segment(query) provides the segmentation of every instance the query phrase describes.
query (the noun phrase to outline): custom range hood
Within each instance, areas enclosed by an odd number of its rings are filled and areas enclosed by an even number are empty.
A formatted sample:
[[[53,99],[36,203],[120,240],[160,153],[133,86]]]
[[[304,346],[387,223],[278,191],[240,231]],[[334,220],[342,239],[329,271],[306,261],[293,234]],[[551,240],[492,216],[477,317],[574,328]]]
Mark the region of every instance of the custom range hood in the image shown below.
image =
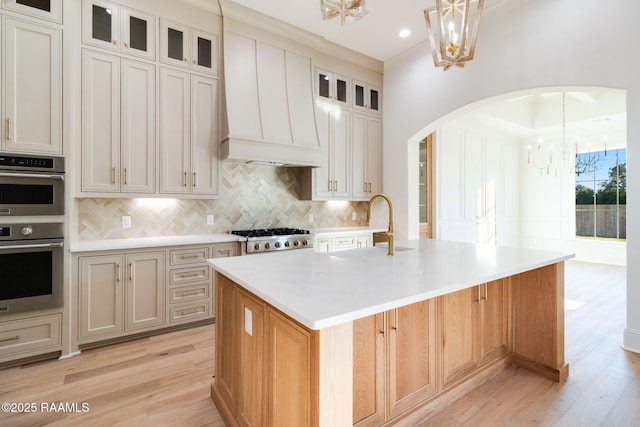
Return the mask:
[[[223,13],[223,43],[224,83],[222,87],[223,111],[220,159],[284,166],[306,166],[317,167],[321,165],[321,152],[315,118],[313,87],[312,49],[245,22],[238,19],[227,8]]]

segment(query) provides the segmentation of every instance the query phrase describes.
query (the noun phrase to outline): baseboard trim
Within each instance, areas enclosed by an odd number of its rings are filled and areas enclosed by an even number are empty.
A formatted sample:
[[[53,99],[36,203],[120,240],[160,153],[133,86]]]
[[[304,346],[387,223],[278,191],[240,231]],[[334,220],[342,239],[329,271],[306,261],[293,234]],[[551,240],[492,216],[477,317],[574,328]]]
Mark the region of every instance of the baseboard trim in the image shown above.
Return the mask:
[[[622,348],[625,350],[640,354],[640,331],[629,328],[625,328],[623,337],[623,341]]]

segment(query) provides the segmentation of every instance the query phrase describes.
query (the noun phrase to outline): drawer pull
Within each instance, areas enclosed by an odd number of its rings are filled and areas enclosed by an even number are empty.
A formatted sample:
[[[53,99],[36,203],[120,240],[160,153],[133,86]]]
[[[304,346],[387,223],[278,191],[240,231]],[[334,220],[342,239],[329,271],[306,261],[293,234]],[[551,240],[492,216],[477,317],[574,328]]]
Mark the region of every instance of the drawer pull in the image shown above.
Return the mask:
[[[194,272],[190,273],[185,273],[180,275],[181,278],[194,277],[200,276],[201,275],[197,272]]]
[[[184,297],[186,296],[197,295],[201,293],[197,290],[193,290],[191,291],[184,291],[180,293],[180,296]]]
[[[181,316],[198,313],[198,312],[202,312],[204,311],[198,308],[191,308],[193,309],[183,310],[177,313]]]
[[[183,259],[192,259],[199,258],[200,255],[198,254],[194,254],[190,255],[181,255],[180,258]]]
[[[0,340],[0,343],[8,342],[13,341],[17,341],[21,339],[21,337],[19,336],[16,336],[12,337]]]

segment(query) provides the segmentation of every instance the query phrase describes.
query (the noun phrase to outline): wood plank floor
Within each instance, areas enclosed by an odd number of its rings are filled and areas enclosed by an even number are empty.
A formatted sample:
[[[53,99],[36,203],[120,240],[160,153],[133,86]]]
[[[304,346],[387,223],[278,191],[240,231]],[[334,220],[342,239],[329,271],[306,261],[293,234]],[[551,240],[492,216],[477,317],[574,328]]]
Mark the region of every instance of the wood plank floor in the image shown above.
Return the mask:
[[[214,338],[214,326],[210,325],[81,352],[80,356],[0,370],[0,402],[36,403],[39,411],[29,414],[0,413],[0,426],[224,426],[223,422],[209,397],[209,386],[212,379]],[[554,383],[524,369],[512,368],[502,373],[439,413],[421,422],[424,426],[640,426],[640,355],[624,351],[620,348],[625,320],[625,268],[568,261],[566,269],[566,359],[570,364],[570,377],[565,383]],[[77,403],[79,412],[40,412],[40,404],[52,402]],[[88,412],[82,412],[82,403],[88,404]]]

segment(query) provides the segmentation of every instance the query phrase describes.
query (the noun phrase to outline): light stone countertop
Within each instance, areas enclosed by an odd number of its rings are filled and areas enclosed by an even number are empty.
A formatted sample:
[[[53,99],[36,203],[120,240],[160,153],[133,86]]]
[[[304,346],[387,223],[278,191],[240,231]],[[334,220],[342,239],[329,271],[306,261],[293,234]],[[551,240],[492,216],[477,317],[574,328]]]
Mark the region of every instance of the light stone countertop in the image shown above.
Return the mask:
[[[386,227],[355,226],[354,226],[350,227],[345,227],[323,228],[309,229],[310,233],[315,235],[323,237],[328,236],[345,234],[360,233],[365,234],[370,233],[387,231]]]
[[[219,234],[191,235],[177,236],[147,237],[138,238],[110,239],[72,242],[69,246],[72,253],[97,251],[152,248],[157,247],[186,245],[203,244],[210,244],[242,241],[246,241],[246,238],[230,234],[221,233]]]
[[[214,268],[268,303],[314,331],[481,284],[573,258],[575,254],[521,248],[499,247],[468,243],[424,239],[396,243],[396,256],[387,256],[387,248],[379,246],[329,253],[317,253],[303,250],[249,255],[240,257],[208,259]]]

